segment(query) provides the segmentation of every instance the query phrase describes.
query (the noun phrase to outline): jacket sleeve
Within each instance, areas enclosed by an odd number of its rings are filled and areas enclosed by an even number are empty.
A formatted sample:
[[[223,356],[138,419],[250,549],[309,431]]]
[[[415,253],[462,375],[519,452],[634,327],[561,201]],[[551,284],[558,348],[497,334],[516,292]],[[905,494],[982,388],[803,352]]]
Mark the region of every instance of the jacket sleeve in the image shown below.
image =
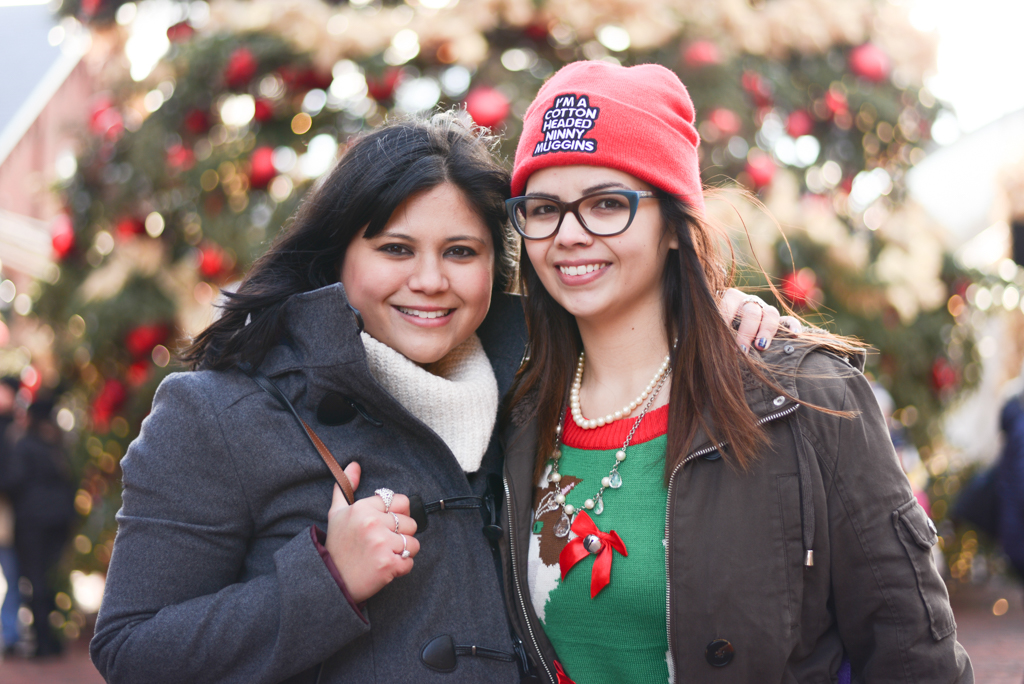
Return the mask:
[[[814,421],[830,425],[819,437],[831,452],[831,463],[825,463],[823,473],[827,502],[832,594],[840,636],[853,668],[854,680],[869,683],[973,683],[973,670],[964,648],[956,641],[956,630],[946,588],[934,564],[932,549],[937,540],[933,524],[916,500],[891,444],[888,429],[866,378],[849,368],[829,402],[824,395],[804,397],[815,403],[855,413],[853,418],[828,417]],[[843,397],[840,405],[836,405],[835,395]]]
[[[215,409],[188,373],[168,377],[157,392],[151,414],[123,460],[123,505],[117,516],[119,525],[91,650],[92,659],[108,682],[277,682],[317,665],[370,628],[364,618],[352,609],[318,552],[308,528],[279,547],[269,571],[241,583],[248,548],[255,541],[252,515]]]

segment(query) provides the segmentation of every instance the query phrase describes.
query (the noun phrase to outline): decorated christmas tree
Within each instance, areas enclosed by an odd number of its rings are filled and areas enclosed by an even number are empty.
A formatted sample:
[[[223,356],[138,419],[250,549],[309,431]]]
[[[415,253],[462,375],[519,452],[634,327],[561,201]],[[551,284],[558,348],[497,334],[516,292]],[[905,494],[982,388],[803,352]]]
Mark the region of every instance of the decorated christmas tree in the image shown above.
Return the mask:
[[[898,6],[869,0],[774,0],[758,3],[673,0],[662,4],[597,0],[418,0],[394,4],[362,0],[336,6],[312,0],[221,1],[172,5],[165,33],[167,52],[149,73],[116,73],[94,102],[77,171],[60,191],[68,209],[52,230],[60,274],[35,303],[34,314],[53,328],[69,431],[77,436],[75,461],[81,480],[76,506],[83,519],[75,545],[74,567],[102,571],[110,557],[119,502],[119,461],[147,413],[157,383],[179,367],[174,352],[211,320],[220,289],[231,287],[288,221],[305,191],[326,171],[351,137],[396,116],[452,107],[504,136],[503,155],[512,156],[523,112],[544,79],[568,61],[600,58],[624,64],[658,62],[678,72],[698,107],[704,177],[734,199],[709,205],[722,222],[734,227],[741,283],[764,288],[766,270],[785,303],[829,330],[858,337],[879,351],[868,360],[868,373],[891,393],[896,407],[893,423],[925,461],[944,449],[940,425],[943,410],[977,375],[966,290],[971,281],[946,252],[932,223],[907,200],[903,180],[908,169],[927,154],[930,124],[942,107],[920,83],[934,55],[931,41],[913,31]],[[61,11],[77,17],[114,42],[127,40],[145,6],[99,0],[65,1]],[[746,187],[768,206],[765,214],[733,189]],[[923,486],[927,473],[913,462],[906,464]]]

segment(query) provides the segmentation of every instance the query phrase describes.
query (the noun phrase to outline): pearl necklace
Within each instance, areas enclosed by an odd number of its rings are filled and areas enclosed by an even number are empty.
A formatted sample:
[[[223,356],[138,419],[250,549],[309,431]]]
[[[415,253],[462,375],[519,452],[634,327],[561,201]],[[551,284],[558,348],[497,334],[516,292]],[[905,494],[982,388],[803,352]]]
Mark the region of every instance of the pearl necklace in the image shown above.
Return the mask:
[[[574,379],[570,393],[570,411],[574,421],[581,429],[588,430],[603,426],[628,416],[649,397],[656,387],[660,387],[663,377],[669,372],[670,356],[666,356],[654,377],[648,385],[637,398],[619,410],[600,418],[587,420],[582,413],[580,403],[580,396],[585,360],[585,352],[581,351]]]
[[[656,378],[657,382],[649,391],[645,391],[647,401],[626,437],[623,446],[615,453],[615,461],[608,475],[602,478],[600,488],[594,497],[586,499],[583,506],[598,515],[604,511],[603,494],[607,488],[617,489],[623,486],[623,481],[618,469],[627,456],[626,450],[641,422],[653,404],[659,392],[669,377],[671,369],[665,364]],[[559,490],[554,499],[556,504],[562,507],[563,514],[561,519],[554,529],[554,534],[559,537],[565,537],[569,532],[573,517],[577,510],[573,505],[565,503],[565,494]],[[556,491],[562,477],[559,471],[561,452],[561,437],[565,415],[563,412],[556,430],[555,447],[552,453],[553,462],[547,480],[556,485]]]

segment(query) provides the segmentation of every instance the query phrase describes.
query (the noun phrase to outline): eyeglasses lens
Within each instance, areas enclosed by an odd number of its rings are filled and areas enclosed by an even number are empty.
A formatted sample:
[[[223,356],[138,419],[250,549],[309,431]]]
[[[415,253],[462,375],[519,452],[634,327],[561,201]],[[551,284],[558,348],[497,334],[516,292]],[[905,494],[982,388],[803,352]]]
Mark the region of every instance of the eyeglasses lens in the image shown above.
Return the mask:
[[[612,235],[621,232],[628,226],[631,214],[629,197],[620,193],[611,192],[592,195],[583,199],[578,208],[579,215],[588,230],[595,235]],[[561,213],[559,204],[551,200],[543,198],[525,198],[515,206],[514,217],[517,227],[529,237],[547,237],[555,232]]]

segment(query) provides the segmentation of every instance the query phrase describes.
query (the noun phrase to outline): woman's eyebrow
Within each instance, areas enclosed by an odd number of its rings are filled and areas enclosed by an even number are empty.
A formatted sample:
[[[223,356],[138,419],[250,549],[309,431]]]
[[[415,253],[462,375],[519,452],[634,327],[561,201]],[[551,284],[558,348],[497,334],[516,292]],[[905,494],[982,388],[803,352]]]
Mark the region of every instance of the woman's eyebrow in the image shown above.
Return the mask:
[[[453,236],[448,238],[444,241],[449,242],[473,241],[482,244],[486,245],[486,240],[476,236],[470,235],[462,235],[458,236]]]
[[[590,186],[584,189],[581,196],[592,194],[604,190],[612,188],[623,189],[633,189],[620,182],[616,181],[610,181]],[[560,195],[540,192],[530,192],[525,197],[534,197],[560,200]]]
[[[374,237],[381,238],[396,239],[405,240],[411,242],[416,242],[417,240],[413,236],[391,230],[385,230]]]
[[[617,181],[611,181],[602,183],[583,189],[583,195],[587,195],[611,188],[628,189],[632,189],[622,183]]]

